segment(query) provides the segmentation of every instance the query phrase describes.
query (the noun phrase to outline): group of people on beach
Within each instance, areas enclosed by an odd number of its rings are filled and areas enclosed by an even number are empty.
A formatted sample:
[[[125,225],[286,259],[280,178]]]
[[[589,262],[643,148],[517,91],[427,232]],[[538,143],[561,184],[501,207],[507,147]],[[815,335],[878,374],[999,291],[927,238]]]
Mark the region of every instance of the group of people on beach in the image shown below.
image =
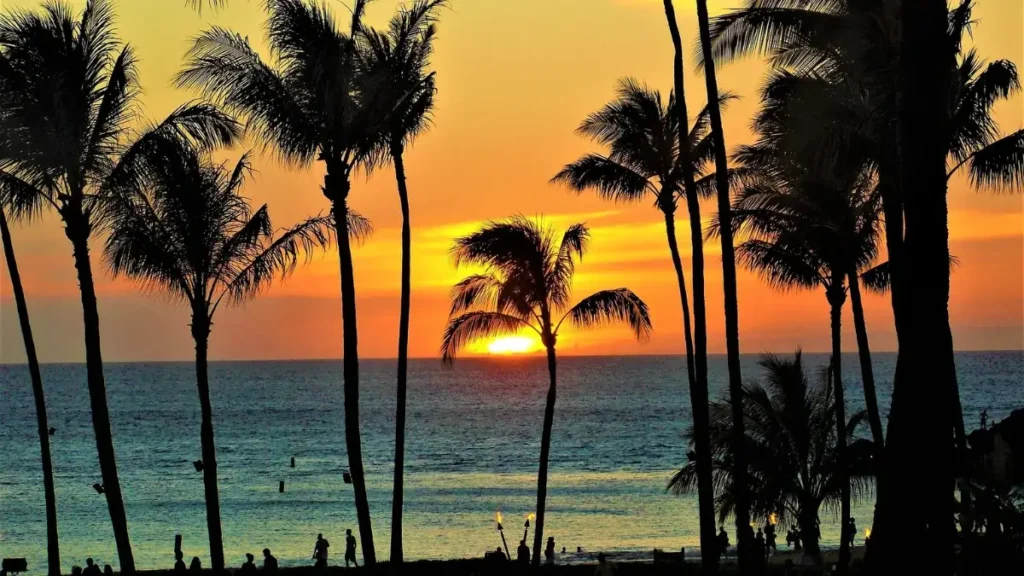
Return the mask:
[[[92,557],[86,559],[86,566],[84,569],[78,565],[74,565],[71,572],[72,576],[113,576],[114,572],[110,564],[105,564],[102,572]]]
[[[521,539],[519,545],[516,550],[516,556],[515,561],[521,565],[526,566],[530,565],[531,551],[525,539]],[[553,537],[549,537],[546,542],[544,553],[546,564],[554,564],[555,560],[555,541]],[[499,545],[495,551],[486,554],[486,557],[497,561],[505,561],[510,559]],[[561,553],[565,553],[564,546]]]
[[[327,566],[330,543],[320,532],[315,542],[312,557],[315,567],[322,568]],[[203,568],[199,557],[193,557],[188,567],[183,560],[184,556],[182,550],[175,550],[175,558],[174,571],[178,573],[193,572],[201,572]],[[356,540],[350,528],[346,531],[345,568],[352,566],[358,567],[356,556]],[[271,572],[278,570],[278,561],[269,548],[264,548],[262,552],[263,556],[262,572]],[[257,571],[253,554],[245,553],[246,560],[242,565],[240,570],[241,574],[251,574]],[[83,573],[79,568],[79,573],[72,576],[101,576],[97,568],[96,573],[90,573],[88,569]],[[113,572],[108,564],[102,576],[113,576]],[[86,563],[92,566],[91,557]]]

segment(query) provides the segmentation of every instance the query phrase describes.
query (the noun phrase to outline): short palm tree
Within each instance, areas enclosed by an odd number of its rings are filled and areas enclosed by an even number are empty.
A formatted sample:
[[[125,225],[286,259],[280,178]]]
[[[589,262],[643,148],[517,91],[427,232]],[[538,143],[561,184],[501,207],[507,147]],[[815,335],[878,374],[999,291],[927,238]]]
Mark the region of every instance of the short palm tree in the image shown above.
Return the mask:
[[[44,391],[24,290],[21,280],[8,223],[7,213],[16,218],[30,218],[40,207],[40,195],[34,190],[17,190],[23,184],[19,181],[8,181],[0,171],[0,234],[21,328],[35,404],[43,475],[47,531],[48,576],[57,576],[61,575],[58,526],[52,463],[50,451],[49,430]],[[28,200],[28,204],[19,204],[23,200]]]
[[[484,266],[484,271],[461,280],[452,290],[450,318],[443,336],[441,351],[444,362],[451,364],[460,348],[475,340],[527,330],[536,332],[546,350],[550,382],[546,401],[538,478],[535,532],[532,562],[535,567],[539,566],[542,551],[549,455],[556,395],[556,345],[559,331],[565,322],[579,329],[586,329],[609,323],[627,323],[637,340],[646,340],[652,328],[647,306],[636,294],[626,288],[598,291],[571,306],[571,284],[576,264],[586,250],[590,232],[584,224],[571,225],[557,242],[553,231],[534,221],[519,216],[500,221],[490,222],[477,232],[457,239],[452,251],[456,264]]]
[[[552,180],[578,192],[593,189],[600,197],[617,202],[651,201],[664,217],[667,240],[679,290],[683,316],[683,327],[691,405],[697,427],[696,446],[698,459],[709,452],[710,438],[701,431],[706,430],[708,393],[707,374],[707,339],[704,289],[703,234],[697,196],[706,197],[714,192],[714,175],[705,173],[713,148],[709,131],[707,110],[702,111],[688,131],[685,115],[678,112],[679,105],[676,90],[670,93],[666,103],[659,93],[628,77],[619,82],[617,98],[583,121],[576,132],[610,148],[607,155],[591,153],[564,167]],[[693,292],[694,330],[691,330],[691,316],[682,261],[676,237],[675,214],[680,196],[686,198],[690,219],[693,262]],[[702,504],[701,536],[703,549],[711,549],[715,539],[710,459],[705,459]]]
[[[782,526],[797,526],[808,553],[820,561],[819,537],[817,529],[820,508],[835,510],[841,506],[843,487],[849,477],[853,485],[853,498],[868,497],[871,472],[871,450],[868,441],[856,441],[854,435],[863,418],[863,413],[854,414],[845,425],[849,447],[845,458],[840,456],[838,448],[834,388],[828,380],[827,371],[823,370],[819,381],[812,384],[806,374],[801,355],[798,351],[791,359],[767,354],[760,360],[764,378],[744,385],[741,397],[742,411],[745,422],[744,450],[749,468],[752,519],[764,523],[774,513]],[[717,505],[721,520],[734,511],[733,453],[731,435],[731,403],[723,400],[711,404],[715,482],[719,495]],[[695,463],[690,462],[671,479],[669,487],[676,494],[692,493],[696,487]]]
[[[212,569],[222,571],[225,565],[222,539],[213,417],[208,370],[208,346],[214,315],[221,304],[241,304],[253,298],[276,278],[290,274],[301,255],[328,244],[333,229],[328,217],[314,217],[275,236],[266,205],[253,212],[240,191],[251,168],[245,155],[232,168],[212,163],[204,151],[187,146],[170,148],[148,176],[141,194],[126,194],[111,203],[111,232],[105,243],[106,262],[114,275],[130,277],[148,289],[157,290],[188,303],[191,313],[191,333],[195,343],[196,378],[201,409],[202,466]]]
[[[111,519],[121,571],[129,573],[135,570],[112,438],[103,371],[98,308],[89,253],[89,238],[103,228],[103,210],[112,191],[137,181],[160,153],[161,142],[189,140],[205,145],[233,143],[240,133],[234,121],[206,104],[183,105],[159,124],[136,132],[137,79],[132,48],[120,44],[114,33],[113,9],[107,0],[89,0],[78,18],[66,5],[50,1],[39,11],[7,11],[0,15],[0,93],[4,94],[0,152],[6,180],[24,183],[18,189],[40,193],[43,203],[59,213],[72,248],[83,308],[88,390],[103,487]]]
[[[376,563],[369,504],[366,493],[359,420],[359,369],[355,287],[348,214],[352,172],[371,159],[378,148],[387,111],[378,100],[380,94],[361,80],[357,42],[362,27],[361,20],[367,0],[356,0],[348,33],[340,31],[328,6],[304,0],[266,0],[267,34],[272,61],[265,61],[241,35],[216,26],[201,34],[189,51],[185,68],[177,75],[178,86],[199,89],[206,96],[247,120],[246,129],[253,137],[291,164],[306,167],[319,160],[325,167],[324,181],[320,190],[329,202],[338,241],[343,329],[343,364],[346,445],[364,561],[368,566]]]
[[[396,431],[392,509],[390,562],[401,563],[404,555],[402,525],[404,493],[404,462],[411,276],[411,230],[409,201],[404,160],[405,148],[428,128],[435,90],[434,75],[428,72],[435,34],[436,12],[446,4],[445,0],[417,0],[411,7],[398,9],[385,32],[368,29],[363,30],[360,56],[365,80],[374,89],[384,92],[384,97],[380,98],[381,106],[389,111],[382,132],[378,160],[394,164],[399,199],[403,218],[400,316],[398,341]]]

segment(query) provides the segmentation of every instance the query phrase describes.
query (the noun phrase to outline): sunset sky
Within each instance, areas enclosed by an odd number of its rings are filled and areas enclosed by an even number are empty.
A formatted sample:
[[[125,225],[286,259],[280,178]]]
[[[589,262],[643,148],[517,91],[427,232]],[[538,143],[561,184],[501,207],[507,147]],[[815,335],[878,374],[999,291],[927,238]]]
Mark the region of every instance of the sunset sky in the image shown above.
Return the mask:
[[[484,220],[516,214],[541,215],[556,228],[584,220],[592,229],[592,244],[576,276],[575,293],[582,297],[598,289],[628,286],[650,304],[655,331],[649,343],[633,343],[625,327],[562,335],[561,354],[658,354],[682,352],[680,306],[660,216],[650,205],[614,205],[587,194],[578,196],[547,182],[565,163],[596,147],[573,133],[580,121],[612,98],[617,80],[630,75],[667,93],[672,81],[672,49],[660,0],[456,0],[442,13],[434,60],[438,90],[433,126],[406,155],[413,219],[411,356],[435,358],[447,314],[449,287],[466,273],[455,269],[447,253],[454,237],[470,232]],[[960,176],[952,181],[949,191],[951,252],[961,261],[952,276],[951,315],[957,349],[1021,349],[1024,342],[1024,196],[973,192]],[[218,311],[211,341],[211,357],[219,359],[338,358],[342,350],[337,256],[328,252],[244,308]],[[229,9],[193,11],[181,0],[115,0],[119,34],[138,51],[144,117],[156,121],[193,96],[170,85],[193,36],[214,23],[240,32],[263,50],[261,0],[231,0]],[[365,357],[394,357],[398,320],[400,215],[393,174],[389,169],[354,177],[351,205],[374,222],[376,234],[355,252],[360,352]],[[69,244],[53,214],[30,226],[14,225],[14,237],[41,361],[84,361],[80,304]],[[186,308],[158,294],[141,294],[131,282],[111,280],[97,255],[102,243],[96,238],[93,247],[105,360],[187,360],[193,355]],[[742,270],[739,277],[741,345],[744,352],[828,349],[828,308],[821,291],[779,293],[768,288],[753,274]],[[268,203],[276,226],[283,227],[328,208],[319,190],[322,168],[287,169],[264,154],[254,161],[258,172],[245,191],[255,205]],[[973,44],[986,59],[1007,58],[1024,65],[1021,35],[1022,10],[1020,0],[978,0]],[[724,114],[728,146],[751,141],[749,123],[766,70],[756,58],[725,65],[719,73],[719,85],[742,96]],[[24,353],[5,262],[0,268],[0,362],[24,362]],[[706,244],[710,352],[724,352],[720,250],[717,241]],[[692,112],[705,101],[704,78],[695,72],[691,55],[696,33],[694,2],[676,0],[687,55],[686,97]],[[865,303],[872,348],[894,350],[895,339],[888,299],[870,296]],[[1024,99],[1018,95],[998,107],[997,117],[1005,133],[1021,128]],[[376,0],[368,11],[367,24],[383,26],[396,6],[395,0]],[[682,210],[679,236],[689,276],[689,233]],[[742,0],[709,0],[712,15],[741,4]],[[39,0],[0,0],[0,9],[39,6]],[[848,306],[843,349],[855,350]],[[347,22],[346,2],[327,0],[342,22]],[[713,214],[713,202],[702,207],[705,220]],[[245,150],[239,148],[221,156],[232,160]],[[487,342],[473,348],[486,353]]]

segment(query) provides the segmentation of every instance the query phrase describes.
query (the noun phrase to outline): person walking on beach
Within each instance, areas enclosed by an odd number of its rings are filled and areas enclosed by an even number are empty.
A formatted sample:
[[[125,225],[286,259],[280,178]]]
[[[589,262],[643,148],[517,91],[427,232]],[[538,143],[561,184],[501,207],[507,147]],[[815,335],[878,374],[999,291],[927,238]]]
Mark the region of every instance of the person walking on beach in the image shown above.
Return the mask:
[[[530,549],[526,542],[524,538],[520,543],[517,549],[517,563],[525,567],[529,565],[530,561]]]
[[[328,558],[328,549],[330,545],[327,539],[324,539],[322,533],[317,535],[317,539],[314,547],[313,556],[316,567],[326,567]]]
[[[99,567],[95,564],[93,558],[86,558],[86,566],[83,572],[83,576],[101,576],[101,571]]]
[[[553,537],[549,537],[547,541],[544,553],[545,555],[545,559],[547,564],[554,564],[555,552],[555,541]]]
[[[348,569],[350,561],[355,567],[358,567],[358,563],[356,557],[356,539],[352,534],[351,529],[347,529],[346,533],[345,565]]]
[[[728,534],[724,529],[724,526],[720,526],[720,529],[717,538],[717,542],[720,556],[725,556],[726,552],[730,545],[730,540]]]
[[[770,522],[766,524],[764,531],[766,542],[766,555],[769,548],[773,553],[777,552],[777,545],[776,540],[777,538],[775,525]]]
[[[254,556],[250,553],[246,553],[246,561],[241,567],[241,573],[247,575],[252,574],[256,572],[256,567],[254,563]]]
[[[186,571],[186,565],[183,560],[183,553],[180,549],[175,552],[175,558],[174,571],[178,573],[182,573]]]
[[[278,568],[278,562],[276,558],[272,555],[269,548],[264,548],[262,552],[264,557],[263,568],[264,571],[276,571]]]
[[[857,533],[857,529],[855,521],[855,518],[851,517],[849,520],[847,527],[847,532],[846,537],[849,542],[850,549],[855,546],[855,540]]]

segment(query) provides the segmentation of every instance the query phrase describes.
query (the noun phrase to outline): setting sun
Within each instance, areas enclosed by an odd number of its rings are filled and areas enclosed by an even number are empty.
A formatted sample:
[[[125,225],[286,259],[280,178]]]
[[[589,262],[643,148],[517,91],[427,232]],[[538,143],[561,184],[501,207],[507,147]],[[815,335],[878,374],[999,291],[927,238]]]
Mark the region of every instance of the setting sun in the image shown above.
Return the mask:
[[[526,336],[503,336],[495,339],[487,344],[487,352],[491,354],[518,354],[532,352],[535,348],[535,340]]]

